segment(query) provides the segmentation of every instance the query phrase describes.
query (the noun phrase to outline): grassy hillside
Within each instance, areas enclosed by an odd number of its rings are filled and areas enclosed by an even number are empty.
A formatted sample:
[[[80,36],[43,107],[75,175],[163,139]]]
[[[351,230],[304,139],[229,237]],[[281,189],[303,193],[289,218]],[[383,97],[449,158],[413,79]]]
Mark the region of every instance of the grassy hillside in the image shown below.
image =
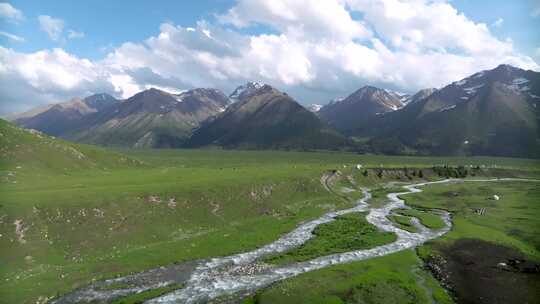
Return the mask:
[[[46,135],[38,131],[20,128],[4,120],[0,120],[0,168],[4,178],[10,173],[14,174],[14,170],[30,174],[37,174],[43,171],[69,174],[72,170],[89,169],[102,169],[141,165],[141,163],[135,159],[126,157],[119,153],[103,150],[105,149],[87,145],[75,144],[52,137]]]

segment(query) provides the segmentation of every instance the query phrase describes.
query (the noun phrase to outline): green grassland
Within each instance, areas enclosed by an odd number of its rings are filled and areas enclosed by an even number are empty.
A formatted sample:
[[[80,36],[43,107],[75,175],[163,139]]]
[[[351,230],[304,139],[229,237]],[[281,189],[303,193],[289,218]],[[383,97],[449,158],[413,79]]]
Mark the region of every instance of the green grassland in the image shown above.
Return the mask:
[[[423,225],[431,229],[442,229],[445,225],[440,216],[432,213],[420,211],[415,209],[400,209],[395,211],[401,215],[418,218]]]
[[[233,253],[254,248],[269,242],[292,229],[301,221],[313,218],[327,211],[350,206],[349,202],[341,199],[326,191],[320,184],[320,169],[295,170],[293,166],[275,164],[265,167],[206,168],[180,167],[146,168],[124,168],[112,171],[76,172],[47,179],[18,179],[16,184],[3,185],[0,211],[4,214],[0,228],[2,252],[2,294],[7,302],[22,302],[31,295],[50,295],[51,290],[64,292],[97,278],[146,269],[173,262]],[[19,220],[23,224],[24,238],[20,239],[14,228],[14,223]]]
[[[440,208],[452,212],[454,225],[451,231],[440,238],[429,242],[417,249],[418,255],[424,259],[439,249],[463,238],[483,240],[512,247],[536,261],[540,261],[540,190],[539,183],[531,182],[499,181],[495,182],[472,182],[432,185],[423,188],[424,192],[402,196],[408,204],[421,208]],[[275,284],[246,301],[253,303],[433,303],[452,303],[450,296],[429,273],[420,269],[421,263],[415,257],[413,249],[379,258],[342,265],[312,272]],[[402,214],[419,215],[420,211],[411,209],[397,211]],[[479,208],[487,208],[485,215],[478,215],[473,211]],[[425,225],[440,225],[427,220],[419,217]],[[489,199],[494,194],[501,196],[499,201]]]
[[[473,182],[446,184],[426,187],[424,192],[418,193],[404,197],[409,204],[423,208],[441,208],[452,212],[454,225],[453,229],[446,235],[438,241],[439,243],[450,242],[463,238],[470,238],[479,239],[516,248],[532,258],[540,261],[540,183],[535,182],[499,181],[497,182]],[[479,215],[474,211],[481,208],[486,208],[484,215]],[[491,199],[493,195],[497,195],[501,198],[497,200]]]
[[[422,264],[412,249],[401,252],[364,261],[335,266],[303,274],[291,279],[279,282],[249,299],[245,300],[243,304],[255,304],[276,303],[285,304],[290,303],[298,304],[303,303],[320,304],[363,303],[396,303],[400,304],[411,303],[432,303],[432,297],[439,303],[451,303],[450,297],[427,272],[421,269]]]
[[[395,234],[387,232],[380,231],[366,220],[365,213],[353,213],[338,217],[333,221],[319,226],[313,231],[314,237],[301,246],[285,253],[270,257],[264,262],[275,264],[286,264],[296,262],[306,261],[314,258],[331,254],[370,248],[393,242],[396,238]]]
[[[344,176],[351,175],[362,186],[372,187],[378,183],[396,181],[394,177],[363,176],[360,170],[350,169],[359,162],[366,167],[428,167],[443,163],[454,164],[467,163],[514,170],[525,175],[538,176],[538,161],[506,158],[456,158],[392,157],[335,152],[239,151],[209,150],[106,150],[91,146],[74,144],[17,128],[0,120],[0,259],[0,303],[35,303],[103,278],[109,278],[176,262],[235,253],[255,248],[276,239],[303,221],[315,218],[326,212],[351,206],[353,202],[325,190],[320,181],[322,174],[331,169],[340,169]],[[527,237],[534,236],[520,231],[525,237],[518,241],[530,247]]]
[[[416,232],[419,230],[412,224],[411,220],[411,217],[407,216],[399,215],[391,215],[387,217],[401,229],[411,232]]]

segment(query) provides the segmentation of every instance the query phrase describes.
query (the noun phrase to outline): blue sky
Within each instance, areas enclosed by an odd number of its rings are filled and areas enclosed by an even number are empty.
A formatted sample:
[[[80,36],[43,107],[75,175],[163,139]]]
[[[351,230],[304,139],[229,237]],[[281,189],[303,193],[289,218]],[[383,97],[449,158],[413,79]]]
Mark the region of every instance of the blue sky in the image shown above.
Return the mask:
[[[234,5],[234,1],[230,0],[166,1],[128,1],[124,0],[110,1],[105,0],[79,1],[60,0],[46,1],[24,0],[26,1],[9,1],[13,6],[24,12],[25,21],[16,25],[2,20],[2,28],[25,39],[26,43],[18,43],[1,36],[0,41],[2,45],[26,52],[36,51],[44,48],[61,47],[75,54],[92,59],[101,58],[107,49],[127,41],[140,41],[159,32],[159,24],[169,22],[187,27],[192,26],[199,20],[215,21],[214,15],[222,13]],[[461,12],[473,20],[492,25],[501,17],[503,21],[500,27],[492,27],[494,34],[502,39],[512,38],[517,48],[533,56],[536,49],[540,47],[540,17],[532,17],[532,11],[540,6],[539,1],[529,0],[514,1],[498,0],[454,0],[450,2]],[[38,15],[47,15],[63,19],[66,23],[67,27],[85,33],[85,39],[80,39],[73,43],[52,42],[44,32],[39,30]],[[260,33],[271,30],[268,28],[261,27],[247,32]]]
[[[499,27],[495,26],[492,27],[494,34],[503,39],[510,38],[514,41],[517,48],[528,54],[535,57],[536,62],[540,62],[540,54],[535,53],[540,46],[540,16],[538,16],[540,5],[540,1],[536,0],[520,0],[514,1],[494,0],[490,1],[482,0],[453,0],[452,3],[461,11],[473,20],[491,25],[501,18],[503,21]]]
[[[407,92],[430,86],[437,87],[480,69],[492,68],[501,63],[509,63],[525,68],[539,69],[540,56],[540,1],[483,1],[463,0],[441,1],[417,0],[405,2],[397,0],[289,1],[285,0],[143,1],[30,1],[4,1],[19,13],[0,11],[0,45],[2,52],[0,63],[8,68],[0,72],[0,113],[23,110],[42,104],[61,101],[70,97],[104,91],[119,97],[127,97],[139,90],[152,86],[171,90],[202,86],[214,86],[227,92],[242,82],[249,80],[262,80],[289,92],[302,103],[324,103],[334,97],[345,95],[362,85],[369,84]],[[418,77],[418,66],[425,66],[422,76]]]
[[[102,57],[115,46],[128,41],[141,41],[159,32],[159,25],[168,22],[187,27],[192,26],[199,20],[215,20],[214,15],[225,12],[235,1],[225,0],[174,1],[128,1],[124,0],[114,1],[107,0],[75,1],[64,0],[46,1],[24,0],[26,1],[9,1],[13,6],[24,12],[25,21],[15,24],[2,20],[2,29],[25,39],[26,43],[19,43],[1,36],[0,44],[23,52],[32,52],[47,48],[61,47],[71,53],[91,59],[98,59]],[[38,15],[47,15],[64,20],[67,28],[86,33],[84,39],[78,39],[74,42],[53,41],[39,28]],[[259,28],[247,32],[258,33],[263,31]]]

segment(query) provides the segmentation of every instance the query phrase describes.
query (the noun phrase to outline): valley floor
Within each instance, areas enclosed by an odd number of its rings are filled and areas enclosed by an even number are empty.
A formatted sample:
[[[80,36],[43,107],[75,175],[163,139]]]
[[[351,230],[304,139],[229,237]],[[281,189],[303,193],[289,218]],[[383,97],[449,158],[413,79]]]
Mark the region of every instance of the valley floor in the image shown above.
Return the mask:
[[[334,187],[371,187],[374,194],[373,203],[384,204],[385,191],[381,184],[437,179],[442,177],[427,174],[433,165],[446,163],[479,166],[484,175],[538,177],[538,162],[530,160],[495,158],[437,158],[368,156],[340,153],[260,152],[197,150],[163,150],[159,151],[122,151],[144,162],[142,166],[108,169],[68,170],[59,174],[44,170],[27,170],[25,164],[8,164],[2,168],[4,176],[0,185],[0,242],[1,250],[0,291],[2,303],[42,303],[53,297],[102,279],[133,273],[165,265],[242,252],[272,242],[304,221],[316,218],[329,211],[343,209],[353,206],[358,191],[334,193],[326,191],[320,182],[321,175],[329,170],[338,169],[357,183],[352,185],[345,177],[336,181]],[[434,186],[421,193],[407,197],[416,208],[442,208],[454,213],[455,228],[440,240],[427,243],[416,250],[423,261],[419,260],[413,250],[407,250],[384,257],[318,270],[273,285],[246,300],[264,303],[329,303],[379,303],[393,301],[381,294],[383,290],[396,290],[389,295],[405,303],[430,302],[432,298],[440,302],[451,301],[450,297],[428,271],[423,269],[422,264],[434,265],[441,259],[452,259],[444,255],[445,249],[461,239],[477,239],[510,247],[520,252],[520,259],[538,261],[538,214],[538,188],[524,183],[505,182],[478,186],[471,183]],[[426,177],[404,176],[403,167],[424,168]],[[373,168],[387,168],[379,177],[372,168],[364,177],[363,170],[353,169],[358,164]],[[315,284],[323,287],[305,291],[305,284]],[[500,195],[500,201],[488,200],[494,194]],[[461,278],[447,278],[448,284]],[[483,207],[487,212],[476,215]],[[454,291],[459,297],[459,287]]]
[[[411,206],[418,208],[442,208],[452,212],[454,225],[451,231],[440,238],[428,242],[414,250],[407,250],[382,257],[328,268],[304,274],[292,279],[275,284],[251,297],[244,303],[459,303],[536,303],[540,298],[540,255],[539,206],[540,188],[537,182],[523,183],[512,181],[501,181],[490,183],[469,182],[442,184],[425,187],[423,192],[404,197]],[[501,197],[498,201],[490,199],[494,192]],[[486,208],[485,214],[480,215],[477,210]]]

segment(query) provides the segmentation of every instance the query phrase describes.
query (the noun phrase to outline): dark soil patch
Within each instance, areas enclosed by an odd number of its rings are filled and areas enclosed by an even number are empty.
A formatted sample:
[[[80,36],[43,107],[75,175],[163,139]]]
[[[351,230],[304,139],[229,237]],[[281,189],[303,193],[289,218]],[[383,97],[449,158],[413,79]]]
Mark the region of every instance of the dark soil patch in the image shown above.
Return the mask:
[[[540,265],[527,259],[516,249],[510,248],[483,241],[470,239],[458,240],[454,244],[439,249],[440,255],[433,255],[428,258],[427,265],[442,284],[453,292],[457,303],[466,303],[507,304],[540,303]]]

